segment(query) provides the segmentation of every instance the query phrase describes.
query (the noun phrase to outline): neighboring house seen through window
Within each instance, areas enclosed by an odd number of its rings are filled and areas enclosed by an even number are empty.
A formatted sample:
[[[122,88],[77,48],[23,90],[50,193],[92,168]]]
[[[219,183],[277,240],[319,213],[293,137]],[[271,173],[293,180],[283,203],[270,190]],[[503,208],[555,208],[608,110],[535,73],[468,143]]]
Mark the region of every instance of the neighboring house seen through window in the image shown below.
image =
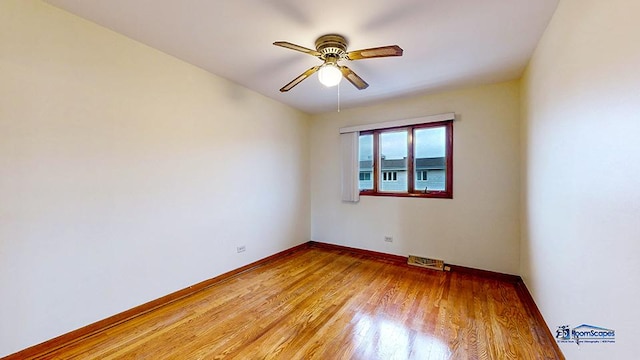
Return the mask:
[[[373,130],[359,133],[359,187],[361,195],[406,196],[415,197],[429,197],[452,198],[452,179],[453,121],[441,121],[440,122],[420,124],[395,128]]]

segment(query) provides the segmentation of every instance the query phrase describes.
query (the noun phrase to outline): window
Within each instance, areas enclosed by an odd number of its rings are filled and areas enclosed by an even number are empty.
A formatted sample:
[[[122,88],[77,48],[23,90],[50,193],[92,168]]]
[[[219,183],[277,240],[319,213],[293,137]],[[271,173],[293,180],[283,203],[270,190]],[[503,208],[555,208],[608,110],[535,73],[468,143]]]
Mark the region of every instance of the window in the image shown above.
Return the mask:
[[[451,120],[392,128],[379,129],[361,132],[359,138],[359,156],[360,176],[359,187],[361,195],[452,198],[452,176],[453,124]]]
[[[397,171],[383,171],[383,181],[397,181]]]
[[[360,191],[365,190],[373,190],[372,172],[373,170],[373,134],[361,134],[358,139],[359,157],[359,173],[360,173],[358,186]]]

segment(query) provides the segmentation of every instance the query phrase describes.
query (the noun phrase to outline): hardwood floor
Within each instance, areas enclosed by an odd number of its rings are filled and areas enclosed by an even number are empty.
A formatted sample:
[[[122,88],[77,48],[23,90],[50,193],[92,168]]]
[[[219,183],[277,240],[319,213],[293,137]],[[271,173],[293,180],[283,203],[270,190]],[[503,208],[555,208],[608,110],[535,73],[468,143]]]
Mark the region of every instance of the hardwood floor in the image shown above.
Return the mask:
[[[233,277],[195,294],[110,328],[45,355],[46,359],[393,359],[557,359],[556,354],[549,339],[537,334],[544,334],[519,298],[515,283],[463,273],[427,270],[339,250],[310,247]]]

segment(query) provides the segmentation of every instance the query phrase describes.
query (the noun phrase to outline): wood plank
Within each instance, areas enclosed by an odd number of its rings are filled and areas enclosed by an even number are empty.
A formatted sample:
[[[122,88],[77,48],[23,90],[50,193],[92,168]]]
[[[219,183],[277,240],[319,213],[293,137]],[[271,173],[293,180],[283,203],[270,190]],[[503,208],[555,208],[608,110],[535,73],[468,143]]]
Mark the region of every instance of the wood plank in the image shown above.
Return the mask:
[[[553,345],[553,338],[544,337],[549,329],[542,329],[523,295],[518,283],[498,277],[488,277],[472,272],[443,272],[409,266],[392,257],[378,258],[374,255],[333,246],[314,246],[298,247],[291,255],[276,258],[204,288],[197,292],[41,355],[42,358],[69,359],[175,358],[238,359],[391,359],[553,359],[562,358]]]

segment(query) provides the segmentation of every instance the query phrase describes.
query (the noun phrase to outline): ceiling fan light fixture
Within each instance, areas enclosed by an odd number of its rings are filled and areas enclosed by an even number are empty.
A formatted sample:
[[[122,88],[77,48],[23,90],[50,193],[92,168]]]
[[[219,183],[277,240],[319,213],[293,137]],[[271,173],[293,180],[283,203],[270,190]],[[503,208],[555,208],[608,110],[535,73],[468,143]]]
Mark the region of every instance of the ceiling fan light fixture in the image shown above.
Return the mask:
[[[333,63],[326,63],[320,67],[318,72],[318,76],[320,83],[327,87],[333,87],[339,84],[342,78],[342,73],[338,67]]]

